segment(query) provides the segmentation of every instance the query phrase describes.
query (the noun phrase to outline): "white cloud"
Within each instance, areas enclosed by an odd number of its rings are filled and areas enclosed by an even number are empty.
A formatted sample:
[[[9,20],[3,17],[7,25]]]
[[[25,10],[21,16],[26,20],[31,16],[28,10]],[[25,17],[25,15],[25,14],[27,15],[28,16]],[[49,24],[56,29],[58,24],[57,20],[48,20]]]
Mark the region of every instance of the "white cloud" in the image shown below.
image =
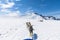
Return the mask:
[[[1,12],[0,16],[18,16],[20,12],[18,10],[16,11],[12,11],[7,8],[11,8],[16,4],[12,1],[14,0],[10,0],[12,2],[8,2],[10,1],[8,0],[4,1],[8,4],[2,3],[0,3],[0,9],[1,7],[0,14]]]
[[[4,16],[15,17],[21,16],[19,15],[22,14],[18,11],[13,11],[15,12],[9,12],[3,15]]]
[[[14,6],[14,4],[15,3],[11,2],[7,4],[0,4],[1,8],[10,8]]]
[[[5,0],[9,3],[5,4],[2,4],[4,3],[0,4],[0,5],[2,9],[1,8],[0,13],[3,15],[0,15],[0,16],[4,16],[15,17],[21,16],[23,13],[19,13],[21,12],[19,10],[15,11],[12,11],[7,8],[11,8],[12,7],[16,4],[13,2],[8,2],[8,0]],[[36,16],[33,11],[32,9],[31,11],[32,7],[30,7],[30,9],[29,7],[25,13],[26,13],[25,17],[24,15],[23,18],[28,18],[28,19]],[[21,0],[17,0],[15,1],[19,1]],[[14,0],[10,0],[12,1]]]
[[[20,16],[20,12],[18,11],[14,12],[12,12],[7,14],[7,16]]]
[[[12,11],[8,9],[3,9],[1,10],[0,11],[0,16],[8,16],[12,17],[15,16],[20,16],[21,14],[22,13],[18,10],[16,11]]]
[[[0,0],[0,9],[1,7],[0,14],[1,12],[0,16],[17,16],[21,15],[20,11],[19,10],[15,11],[12,11],[8,9],[11,8],[15,5],[14,1],[22,1],[20,0]],[[6,3],[7,4],[4,3],[5,1]],[[3,3],[3,1],[4,1],[4,2]],[[9,1],[10,1],[10,2],[9,3]],[[21,3],[21,5],[22,5],[22,4]]]
[[[9,14],[5,14],[5,16],[18,16],[18,14],[16,13],[7,13]]]

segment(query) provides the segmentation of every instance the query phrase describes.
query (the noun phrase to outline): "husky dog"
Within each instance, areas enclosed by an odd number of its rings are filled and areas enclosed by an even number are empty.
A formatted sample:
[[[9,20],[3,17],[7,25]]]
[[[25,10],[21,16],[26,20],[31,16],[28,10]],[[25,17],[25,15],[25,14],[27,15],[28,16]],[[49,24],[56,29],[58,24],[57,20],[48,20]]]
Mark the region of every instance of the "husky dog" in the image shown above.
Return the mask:
[[[30,22],[26,22],[27,27],[29,31],[31,37],[33,34],[33,28]]]

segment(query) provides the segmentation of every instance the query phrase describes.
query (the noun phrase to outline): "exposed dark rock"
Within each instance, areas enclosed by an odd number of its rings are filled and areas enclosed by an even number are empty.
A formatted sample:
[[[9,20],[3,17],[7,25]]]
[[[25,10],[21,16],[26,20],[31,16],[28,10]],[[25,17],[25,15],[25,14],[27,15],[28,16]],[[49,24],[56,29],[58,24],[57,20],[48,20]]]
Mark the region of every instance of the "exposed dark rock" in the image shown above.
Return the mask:
[[[34,13],[35,14],[41,16],[43,19],[48,20],[60,20],[60,18],[58,18],[51,16],[43,16],[42,14]]]
[[[40,22],[43,22],[43,20],[40,20]]]

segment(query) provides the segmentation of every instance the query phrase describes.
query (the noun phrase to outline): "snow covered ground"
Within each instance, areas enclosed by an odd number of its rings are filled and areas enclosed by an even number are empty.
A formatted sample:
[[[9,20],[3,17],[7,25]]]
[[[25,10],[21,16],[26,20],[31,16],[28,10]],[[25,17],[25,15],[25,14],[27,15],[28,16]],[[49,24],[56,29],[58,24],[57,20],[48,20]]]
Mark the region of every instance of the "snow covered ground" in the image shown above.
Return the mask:
[[[27,38],[32,38],[29,36],[29,32],[26,26],[26,22],[31,22],[31,25],[32,23],[34,30],[34,34],[35,32],[38,36],[37,40],[60,40],[60,21],[54,20],[45,20],[41,17],[37,15],[33,14],[30,13],[32,12],[28,12],[31,10],[29,10],[26,12],[24,13],[28,13],[26,15],[22,16],[19,15],[23,13],[19,13],[21,12],[19,10],[13,11],[12,11],[15,4],[13,1],[14,0],[10,0],[12,2],[8,2],[10,1],[8,0],[4,1],[6,0],[1,0],[0,3],[0,7],[1,5],[0,10],[1,8],[0,13],[0,40],[23,40]],[[43,20],[43,22],[40,21]],[[9,10],[9,8],[10,8],[10,9]]]
[[[60,40],[60,21],[52,20],[43,20],[43,22],[39,21],[41,20],[37,18],[39,17],[35,16],[38,17],[33,19],[31,17],[30,19],[25,16],[23,17],[0,17],[0,40],[23,40],[27,38],[31,38],[29,35],[29,34],[28,30],[26,26],[26,22],[31,22],[31,25],[32,23],[34,30],[34,34],[35,32],[38,36],[38,39],[36,40]]]

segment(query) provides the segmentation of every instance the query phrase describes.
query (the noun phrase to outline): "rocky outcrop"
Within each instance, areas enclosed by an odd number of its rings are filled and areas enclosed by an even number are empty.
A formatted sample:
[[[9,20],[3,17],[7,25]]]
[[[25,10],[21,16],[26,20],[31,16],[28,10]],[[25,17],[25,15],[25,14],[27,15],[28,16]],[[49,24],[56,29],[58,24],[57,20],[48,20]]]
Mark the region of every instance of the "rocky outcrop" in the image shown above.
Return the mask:
[[[34,14],[38,15],[44,19],[47,20],[60,20],[60,18],[57,18],[53,16],[43,16],[42,14],[34,13]]]

